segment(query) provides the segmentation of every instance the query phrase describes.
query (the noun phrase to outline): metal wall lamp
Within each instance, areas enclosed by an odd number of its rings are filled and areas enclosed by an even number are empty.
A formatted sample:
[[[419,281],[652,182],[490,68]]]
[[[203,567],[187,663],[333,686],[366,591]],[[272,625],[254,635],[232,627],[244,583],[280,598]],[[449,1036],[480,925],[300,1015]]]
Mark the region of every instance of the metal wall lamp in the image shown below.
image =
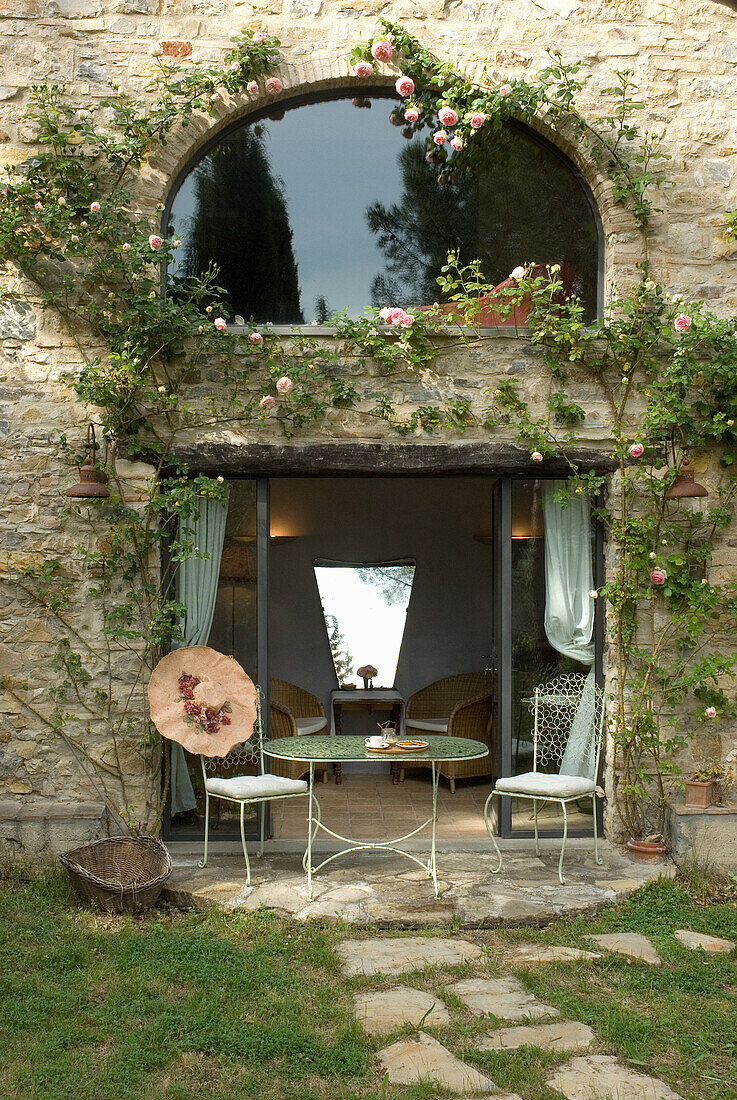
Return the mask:
[[[69,488],[65,493],[69,497],[83,499],[104,499],[110,497],[110,492],[107,486],[107,476],[95,464],[97,447],[94,424],[89,422],[87,432],[87,438],[85,446],[85,457],[83,465],[79,469],[79,482]]]

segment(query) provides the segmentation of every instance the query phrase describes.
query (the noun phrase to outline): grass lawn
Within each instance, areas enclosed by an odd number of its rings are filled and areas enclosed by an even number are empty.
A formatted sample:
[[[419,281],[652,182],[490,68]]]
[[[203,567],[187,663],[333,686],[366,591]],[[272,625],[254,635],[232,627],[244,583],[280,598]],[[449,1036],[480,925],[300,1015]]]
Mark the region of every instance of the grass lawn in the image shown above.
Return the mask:
[[[0,880],[0,1092],[1,1100],[170,1100],[265,1098],[272,1100],[428,1100],[448,1094],[430,1085],[402,1088],[383,1082],[372,1055],[386,1040],[367,1040],[352,1019],[352,993],[359,988],[393,983],[343,977],[330,947],[340,938],[372,933],[296,925],[267,914],[154,912],[140,919],[109,917],[85,907],[60,875],[45,875],[24,883],[10,876]],[[428,935],[463,935],[487,946],[487,973],[508,973],[503,950],[512,943],[531,940],[586,946],[588,933],[629,929],[648,933],[667,964],[659,970],[610,956],[593,963],[550,964],[514,971],[537,996],[559,1008],[563,1016],[589,1023],[601,1040],[603,1049],[664,1080],[687,1100],[735,1100],[737,1096],[737,959],[686,950],[673,939],[673,928],[685,927],[737,939],[737,903],[701,905],[681,885],[663,879],[594,921],[562,921],[543,930],[519,929],[473,932],[443,929]],[[526,1047],[514,1053],[475,1052],[473,1039],[493,1026],[494,1020],[475,1018],[449,996],[453,1025],[430,1033],[524,1100],[554,1100],[545,1083],[546,1072],[567,1057]],[[449,977],[471,973],[471,966],[406,975],[401,980],[441,995]]]

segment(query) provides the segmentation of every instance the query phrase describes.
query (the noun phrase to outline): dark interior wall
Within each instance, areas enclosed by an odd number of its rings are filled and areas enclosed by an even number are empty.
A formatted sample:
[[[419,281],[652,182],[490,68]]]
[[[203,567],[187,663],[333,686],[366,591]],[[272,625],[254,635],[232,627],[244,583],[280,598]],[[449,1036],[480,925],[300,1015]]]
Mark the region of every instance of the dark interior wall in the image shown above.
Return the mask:
[[[474,534],[491,532],[491,478],[300,478],[271,480],[271,533],[299,535],[293,542],[271,544],[270,650],[272,675],[291,681],[316,693],[327,704],[336,681],[313,568],[316,557],[358,563],[413,557],[417,566],[395,684],[404,697],[444,675],[484,668],[492,645],[492,548],[473,539]]]

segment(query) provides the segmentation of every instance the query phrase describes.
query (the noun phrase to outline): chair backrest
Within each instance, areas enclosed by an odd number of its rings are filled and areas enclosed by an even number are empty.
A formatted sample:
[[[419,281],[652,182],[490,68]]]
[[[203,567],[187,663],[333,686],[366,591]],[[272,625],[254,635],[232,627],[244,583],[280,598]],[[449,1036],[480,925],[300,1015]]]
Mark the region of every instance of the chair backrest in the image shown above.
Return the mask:
[[[262,699],[260,691],[257,687],[257,715],[252,736],[248,741],[234,745],[225,756],[210,756],[200,755],[203,780],[207,780],[207,775],[219,772],[231,772],[235,775],[245,766],[256,764],[261,775],[265,772],[264,763],[262,714]]]
[[[288,681],[276,678],[270,678],[270,701],[288,709],[296,717],[311,717],[324,716],[324,707],[318,698],[312,693]]]
[[[491,681],[487,686],[485,673],[481,671],[446,676],[417,691],[409,698],[405,712],[406,717],[429,719],[438,718],[448,719],[455,707],[463,701],[476,698],[493,689],[495,677],[491,677]]]
[[[536,687],[533,696],[533,770],[552,765],[562,774],[573,774],[595,779],[598,773],[604,721],[604,695],[596,686],[592,675],[586,676],[576,673],[562,674],[547,682]]]

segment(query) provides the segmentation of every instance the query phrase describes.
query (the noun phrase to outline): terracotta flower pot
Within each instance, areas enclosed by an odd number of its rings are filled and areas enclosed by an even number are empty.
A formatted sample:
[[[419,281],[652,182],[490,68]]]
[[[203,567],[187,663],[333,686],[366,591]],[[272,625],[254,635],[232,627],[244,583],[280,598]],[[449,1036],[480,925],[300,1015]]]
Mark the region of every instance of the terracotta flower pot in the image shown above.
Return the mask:
[[[662,841],[653,841],[629,840],[627,846],[631,857],[635,862],[646,863],[658,863],[662,861],[665,855],[666,849],[666,844]]]
[[[706,808],[712,805],[714,784],[714,780],[701,781],[692,779],[685,781],[685,793],[686,791],[685,803],[687,807],[698,808]]]

